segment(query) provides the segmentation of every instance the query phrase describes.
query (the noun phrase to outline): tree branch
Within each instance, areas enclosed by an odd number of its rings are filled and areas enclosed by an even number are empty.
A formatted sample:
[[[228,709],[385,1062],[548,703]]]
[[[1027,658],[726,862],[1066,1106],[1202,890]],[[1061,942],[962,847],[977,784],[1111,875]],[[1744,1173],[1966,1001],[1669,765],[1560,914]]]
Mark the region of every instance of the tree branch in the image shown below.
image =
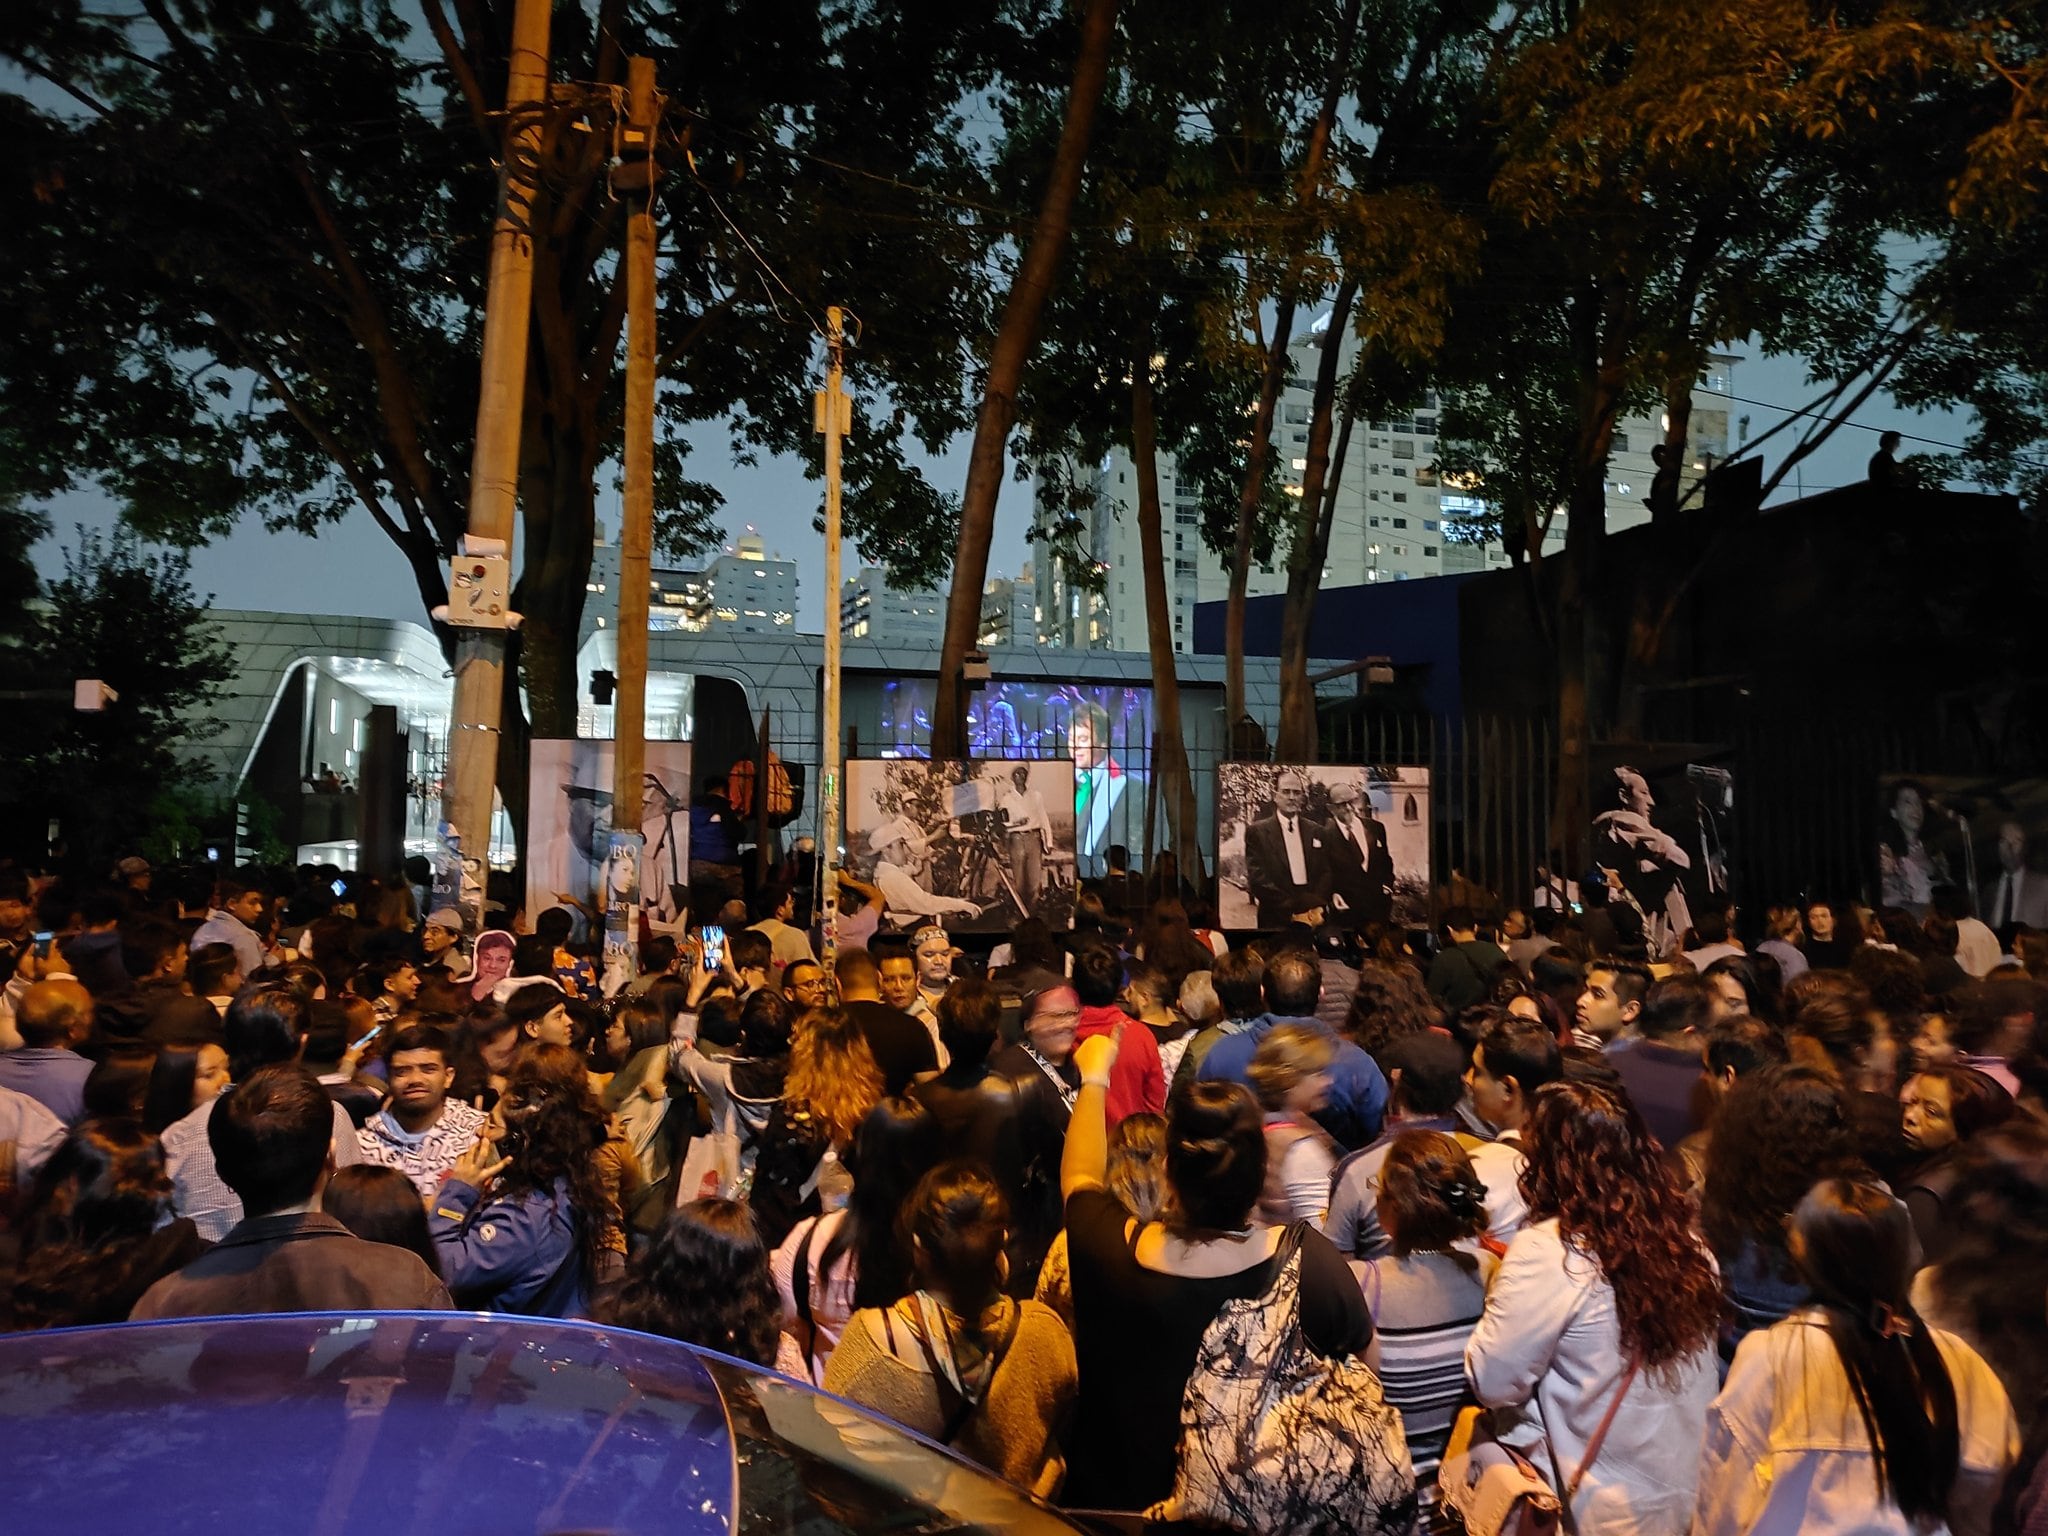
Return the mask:
[[[473,127],[489,153],[495,156],[502,148],[502,134],[494,131],[483,90],[469,61],[448,20],[440,0],[420,0],[424,15],[463,96]]]

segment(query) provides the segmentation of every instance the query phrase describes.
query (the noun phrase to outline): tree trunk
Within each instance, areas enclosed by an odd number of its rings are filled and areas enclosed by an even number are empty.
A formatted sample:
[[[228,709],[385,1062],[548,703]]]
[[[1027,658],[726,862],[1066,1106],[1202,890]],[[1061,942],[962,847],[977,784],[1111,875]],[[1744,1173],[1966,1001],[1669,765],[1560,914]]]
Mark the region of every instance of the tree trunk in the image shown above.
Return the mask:
[[[1239,722],[1247,715],[1244,657],[1245,606],[1256,517],[1263,498],[1277,396],[1287,376],[1290,337],[1297,299],[1290,290],[1278,293],[1274,336],[1268,348],[1237,515],[1226,611],[1226,710],[1233,757],[1237,756]],[[1349,75],[1349,64],[1362,13],[1363,0],[1346,0],[1320,106],[1293,189],[1296,209],[1306,206],[1321,176],[1338,109]]]
[[[1005,472],[1008,441],[1023,369],[1036,343],[1039,324],[1057,267],[1065,252],[1096,115],[1107,82],[1118,0],[1088,0],[1060,137],[1035,226],[1009,293],[992,351],[970,455],[938,673],[941,680],[959,677],[979,635],[982,599],[998,495]],[[933,712],[933,758],[958,758],[966,753],[964,694],[942,684]]]
[[[1192,873],[1199,888],[1207,883],[1199,840],[1199,817],[1184,737],[1172,625],[1172,607],[1166,583],[1163,519],[1158,483],[1156,426],[1149,339],[1133,360],[1132,407],[1132,459],[1138,494],[1138,515],[1157,754],[1152,768],[1167,823],[1167,841],[1183,877]]]
[[[1332,467],[1330,454],[1333,412],[1344,336],[1357,287],[1349,279],[1337,290],[1323,344],[1314,391],[1301,494],[1294,512],[1288,562],[1288,587],[1281,623],[1280,706],[1277,757],[1281,762],[1308,763],[1317,760],[1319,735],[1314,689],[1308,674],[1309,634],[1327,553],[1334,496],[1325,494],[1341,476],[1341,464]]]

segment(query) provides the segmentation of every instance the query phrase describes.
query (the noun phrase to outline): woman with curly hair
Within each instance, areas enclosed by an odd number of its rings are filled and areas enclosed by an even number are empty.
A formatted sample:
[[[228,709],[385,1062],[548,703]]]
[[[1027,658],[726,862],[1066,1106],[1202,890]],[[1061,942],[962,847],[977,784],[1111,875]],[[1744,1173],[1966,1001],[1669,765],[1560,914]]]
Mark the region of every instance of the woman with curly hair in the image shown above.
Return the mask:
[[[607,1121],[589,1092],[583,1057],[570,1046],[539,1042],[527,1046],[513,1063],[498,1110],[477,1144],[457,1162],[436,1196],[429,1218],[443,1277],[462,1306],[489,1311],[553,1317],[583,1316],[619,1223],[618,1209],[606,1187],[598,1156],[607,1141]]]
[[[808,1011],[796,1023],[782,1098],[774,1106],[760,1140],[748,1202],[766,1245],[778,1248],[801,1217],[843,1207],[852,1186],[838,1155],[850,1144],[863,1119],[884,1094],[884,1078],[857,1018],[841,1008],[821,1008]]]
[[[1743,1335],[1784,1318],[1808,1299],[1787,1247],[1787,1227],[1792,1211],[1817,1178],[1866,1176],[1840,1085],[1818,1067],[1786,1064],[1766,1067],[1737,1079],[1720,1103],[1707,1153],[1700,1224],[1721,1265],[1728,1298],[1721,1334],[1721,1356],[1730,1359]]]
[[[672,1213],[649,1245],[634,1259],[615,1300],[603,1310],[606,1323],[665,1336],[765,1367],[775,1364],[779,1310],[769,1272],[768,1252],[746,1207],[720,1198],[690,1201]]]
[[[1694,1533],[1698,1536],[1774,1531],[1908,1536],[1938,1530],[1984,1532],[2019,1443],[2006,1393],[1982,1358],[1960,1337],[1924,1322],[1906,1295],[1916,1253],[1910,1219],[1887,1190],[1837,1178],[1817,1183],[1794,1210],[1789,1245],[1812,1300],[1802,1310],[1744,1341],[1709,1420]]]
[[[1369,958],[1359,968],[1358,983],[1341,1032],[1377,1061],[1382,1051],[1395,1040],[1443,1025],[1443,1008],[1429,992],[1420,973],[1413,965]]]
[[[1513,1238],[1465,1354],[1466,1371],[1479,1402],[1493,1409],[1527,1410],[1501,1431],[1503,1441],[1527,1448],[1539,1466],[1557,1465],[1561,1481],[1580,1479],[1570,1514],[1580,1535],[1678,1536],[1692,1519],[1705,1417],[1716,1386],[1714,1342],[1721,1292],[1711,1259],[1693,1227],[1690,1203],[1636,1111],[1622,1098],[1589,1083],[1563,1081],[1539,1090],[1525,1133],[1526,1162],[1520,1181],[1529,1223]],[[1597,1460],[1586,1467],[1586,1445],[1611,1404],[1621,1401]]]
[[[11,1327],[22,1330],[124,1322],[146,1289],[199,1255],[204,1246],[191,1219],[169,1220],[172,1191],[158,1139],[131,1120],[82,1121],[54,1152],[39,1174],[23,1229],[22,1253],[13,1288]]]

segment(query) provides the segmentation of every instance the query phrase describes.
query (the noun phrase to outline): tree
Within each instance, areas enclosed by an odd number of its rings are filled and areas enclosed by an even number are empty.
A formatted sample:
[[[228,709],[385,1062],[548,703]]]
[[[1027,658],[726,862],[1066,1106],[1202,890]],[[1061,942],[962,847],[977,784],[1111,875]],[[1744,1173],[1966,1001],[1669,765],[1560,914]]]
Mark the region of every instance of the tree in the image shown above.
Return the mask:
[[[982,598],[998,493],[1003,479],[1020,383],[1037,339],[1040,318],[1068,240],[1072,210],[1079,193],[1096,113],[1108,75],[1118,0],[1085,0],[1058,144],[1049,166],[1035,224],[1026,240],[989,353],[964,490],[939,667],[941,679],[960,676],[980,633]],[[961,757],[965,749],[964,700],[957,694],[943,698],[934,711],[931,750],[935,758]]]
[[[387,0],[325,0],[253,11],[225,0],[148,0],[134,17],[91,12],[75,1],[9,19],[0,52],[65,94],[67,111],[16,92],[0,102],[31,176],[11,181],[4,235],[22,325],[2,345],[3,476],[40,494],[91,483],[117,496],[132,527],[183,545],[226,534],[246,515],[311,534],[340,516],[370,516],[404,555],[423,608],[445,599],[445,563],[464,527],[487,231],[493,209],[510,0],[423,1],[414,23]],[[520,684],[540,733],[572,735],[597,478],[617,456],[621,213],[605,182],[626,51],[655,55],[676,129],[663,196],[657,539],[676,555],[717,539],[719,496],[688,476],[686,426],[729,421],[736,456],[795,448],[810,453],[811,313],[848,299],[862,320],[865,412],[848,459],[850,533],[923,573],[951,506],[903,460],[907,439],[939,444],[963,425],[961,333],[982,318],[981,256],[991,236],[973,222],[933,215],[933,201],[980,190],[959,111],[1033,48],[1029,9],[919,6],[887,0],[801,13],[768,0],[646,17],[609,0],[558,9],[554,77],[536,160],[511,169],[534,186],[535,290],[520,481],[519,668],[510,672],[499,780],[517,813],[525,740]]]
[[[118,853],[140,846],[173,804],[201,787],[205,771],[180,753],[220,729],[210,712],[235,662],[208,619],[208,602],[191,588],[187,555],[149,548],[131,533],[101,536],[81,529],[37,610],[18,676],[27,687],[56,697],[21,708],[13,717],[10,748],[0,769],[0,796],[17,828],[37,833],[53,822],[72,867],[102,871]],[[119,695],[97,714],[72,709],[73,681],[99,678]]]

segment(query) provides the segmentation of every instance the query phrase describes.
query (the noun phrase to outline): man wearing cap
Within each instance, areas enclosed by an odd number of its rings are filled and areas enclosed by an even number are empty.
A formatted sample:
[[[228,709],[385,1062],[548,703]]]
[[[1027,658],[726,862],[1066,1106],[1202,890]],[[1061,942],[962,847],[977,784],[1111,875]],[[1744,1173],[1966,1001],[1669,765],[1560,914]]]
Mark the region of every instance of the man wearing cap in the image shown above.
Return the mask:
[[[942,917],[950,915],[979,916],[981,909],[969,901],[934,894],[923,887],[916,878],[926,862],[927,839],[907,818],[897,814],[875,828],[868,839],[877,859],[873,882],[882,891],[887,911],[894,917]]]
[[[468,973],[469,964],[463,952],[462,942],[465,924],[461,912],[453,907],[442,907],[429,912],[420,931],[421,960],[417,968],[421,981],[453,981]]]
[[[1328,793],[1333,816],[1328,843],[1332,904],[1340,919],[1352,923],[1388,920],[1392,912],[1391,890],[1394,872],[1385,826],[1373,815],[1371,803],[1361,783],[1347,782],[1334,785]]]
[[[1285,927],[1295,915],[1294,901],[1301,896],[1323,897],[1330,887],[1330,865],[1327,828],[1303,815],[1308,789],[1306,777],[1292,769],[1282,771],[1276,783],[1273,811],[1246,828],[1245,851],[1249,893],[1256,906],[1258,927],[1273,931]]]

